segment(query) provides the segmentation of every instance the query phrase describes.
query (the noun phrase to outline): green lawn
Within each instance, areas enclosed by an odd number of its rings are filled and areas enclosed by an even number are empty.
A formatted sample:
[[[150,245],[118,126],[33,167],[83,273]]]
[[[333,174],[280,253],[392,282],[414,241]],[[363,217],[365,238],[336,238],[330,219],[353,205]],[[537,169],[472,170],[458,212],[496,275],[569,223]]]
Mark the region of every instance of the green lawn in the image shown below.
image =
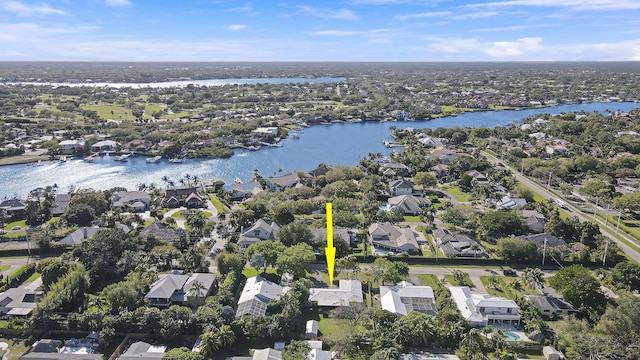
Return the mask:
[[[10,269],[10,265],[0,265],[0,272],[2,272],[6,271]]]
[[[242,272],[243,275],[248,278],[253,277],[258,275],[256,269],[252,268],[244,268]],[[276,269],[268,268],[266,272],[266,273],[271,274],[276,274],[277,270]]]
[[[113,105],[86,105],[81,107],[86,110],[93,110],[97,111],[99,117],[103,119],[126,120],[135,120],[135,117],[131,113],[131,109],[126,108],[121,106]]]
[[[31,346],[27,344],[27,339],[15,338],[4,338],[0,337],[0,342],[6,342],[9,346],[10,353],[7,360],[18,360],[27,350]]]
[[[186,218],[188,212],[183,213],[182,211],[179,211],[171,215],[172,218]],[[200,210],[201,214],[202,213],[208,218],[212,216],[212,213],[207,211],[204,211]]]
[[[24,281],[24,283],[28,283],[32,282],[41,277],[41,274],[36,272],[33,274],[28,278]]]
[[[321,315],[318,326],[319,331],[321,332],[323,336],[329,336],[337,334],[342,334],[346,331],[344,330],[349,327],[348,321],[343,319],[337,319],[327,318]]]
[[[458,201],[462,202],[466,202],[470,201],[471,195],[468,194],[463,192],[458,186],[449,185],[441,187],[450,194],[454,196]]]
[[[440,283],[440,281],[436,275],[432,274],[421,274],[419,275],[419,279],[420,281],[422,286],[429,286],[433,289],[436,289]]]
[[[209,194],[209,198],[211,202],[216,209],[219,213],[223,213],[224,211],[224,205],[223,205],[215,194]]]
[[[151,114],[154,112],[159,111],[163,111],[165,107],[159,104],[155,103],[150,103],[152,104],[146,104],[145,107],[145,118],[151,118]]]
[[[525,286],[523,291],[515,290],[511,284],[520,278],[514,277],[496,276],[498,280],[498,284],[497,288],[493,288],[490,284],[489,280],[490,276],[481,276],[480,279],[488,293],[495,296],[504,297],[508,299],[514,299],[517,297],[521,297],[525,294],[538,294],[537,290],[529,288]]]
[[[407,222],[420,222],[420,216],[404,216],[404,221]]]

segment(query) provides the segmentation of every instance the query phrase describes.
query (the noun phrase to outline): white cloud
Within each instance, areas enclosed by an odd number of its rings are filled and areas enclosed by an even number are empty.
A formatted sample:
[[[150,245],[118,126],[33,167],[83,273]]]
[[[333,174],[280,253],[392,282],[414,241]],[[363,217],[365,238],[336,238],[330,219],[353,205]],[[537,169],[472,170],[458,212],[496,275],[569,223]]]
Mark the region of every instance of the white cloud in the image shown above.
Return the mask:
[[[329,36],[351,36],[361,34],[361,32],[355,31],[334,30],[325,30],[321,31],[316,31],[311,33],[312,35]]]
[[[438,51],[453,54],[466,54],[471,58],[477,58],[479,56],[486,58],[498,59],[520,57],[534,56],[536,52],[541,51],[544,47],[541,45],[543,38],[521,38],[514,41],[495,41],[491,42],[487,41],[484,42],[477,38],[445,38],[439,39],[428,45],[428,49],[432,51]]]
[[[518,6],[541,7],[551,7],[568,8],[575,11],[590,10],[625,10],[640,9],[640,3],[636,0],[560,0],[509,0],[505,1],[501,1],[484,3],[470,4],[463,7],[468,8],[496,8]]]
[[[52,8],[47,4],[29,5],[25,4],[20,1],[14,0],[9,1],[1,1],[0,6],[6,11],[14,13],[20,16],[47,15],[64,15],[67,13],[63,10]]]
[[[132,4],[130,0],[107,0],[105,1],[106,5],[113,7],[124,7],[131,6]]]
[[[336,9],[338,10],[330,9],[325,9],[315,8],[308,6],[298,6],[297,8],[303,13],[312,16],[320,17],[325,18],[339,19],[343,19],[350,20],[357,19],[357,17],[353,11],[344,9]]]
[[[16,23],[12,24],[0,24],[0,40],[9,41],[25,41],[47,39],[69,34],[80,34],[99,29],[99,27],[91,26],[54,27],[46,27],[33,23]]]
[[[244,30],[248,28],[248,26],[243,24],[233,24],[231,25],[225,26],[225,29],[231,31],[239,31]]]
[[[436,12],[427,12],[412,14],[402,15],[398,15],[394,16],[394,19],[399,20],[406,20],[424,18],[445,17],[452,15],[453,13],[449,11],[440,11]]]
[[[492,17],[503,15],[503,13],[494,11],[480,11],[478,12],[472,12],[459,14],[450,17],[451,19],[458,20],[476,19]]]
[[[516,31],[530,29],[535,28],[539,28],[553,26],[550,24],[534,24],[530,25],[519,25],[499,27],[488,28],[484,28],[473,30],[476,32],[501,32]]]

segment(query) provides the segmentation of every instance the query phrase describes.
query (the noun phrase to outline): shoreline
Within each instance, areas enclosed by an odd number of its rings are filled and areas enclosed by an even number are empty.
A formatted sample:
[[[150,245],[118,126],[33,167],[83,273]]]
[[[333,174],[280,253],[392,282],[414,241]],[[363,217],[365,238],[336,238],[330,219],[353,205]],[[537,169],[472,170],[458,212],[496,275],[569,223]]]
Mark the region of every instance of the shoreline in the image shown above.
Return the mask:
[[[36,163],[39,161],[51,161],[49,155],[18,155],[16,156],[7,157],[3,158],[0,158],[0,166],[14,165],[25,164]]]

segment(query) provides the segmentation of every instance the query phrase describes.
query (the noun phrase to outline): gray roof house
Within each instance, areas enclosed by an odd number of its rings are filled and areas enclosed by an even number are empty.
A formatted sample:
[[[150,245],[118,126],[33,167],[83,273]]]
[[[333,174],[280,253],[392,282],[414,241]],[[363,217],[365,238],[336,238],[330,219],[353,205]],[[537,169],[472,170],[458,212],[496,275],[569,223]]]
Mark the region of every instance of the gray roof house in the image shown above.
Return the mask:
[[[437,245],[445,256],[460,257],[487,257],[488,255],[480,244],[476,240],[465,234],[455,234],[446,229],[439,228],[433,231],[433,235]]]
[[[68,193],[64,194],[56,194],[55,199],[54,197],[55,204],[53,208],[51,210],[52,215],[57,216],[62,215],[64,212],[69,206],[70,201],[72,196],[72,194]]]
[[[523,198],[513,198],[510,196],[504,196],[502,199],[495,204],[496,209],[513,210],[517,210],[523,208],[527,203],[527,201]]]
[[[407,195],[412,195],[414,188],[414,183],[404,178],[400,178],[389,182],[390,193],[392,196]]]
[[[174,228],[159,222],[155,222],[146,228],[140,233],[142,238],[146,239],[148,237],[152,235],[162,240],[167,241],[171,241],[178,240],[186,236],[186,230],[179,228]]]
[[[121,191],[113,194],[111,198],[111,205],[112,209],[127,207],[130,207],[133,211],[137,212],[141,212],[146,211],[149,207],[151,202],[151,198],[149,194],[145,192],[139,191]]]
[[[379,171],[387,176],[391,176],[395,175],[402,176],[407,176],[410,171],[409,167],[403,164],[395,162],[387,162],[382,164]]]
[[[129,347],[123,354],[118,357],[118,360],[160,360],[165,355],[166,351],[166,346],[157,346],[144,342],[140,341],[132,344]]]
[[[263,189],[260,183],[256,181],[248,182],[244,183],[238,180],[235,180],[231,192],[231,200],[236,201],[240,201],[248,198],[263,191]]]
[[[353,239],[356,234],[352,234],[348,229],[340,228],[333,228],[333,236],[334,242],[339,239],[343,240],[345,242],[349,245],[356,239]],[[309,229],[317,241],[326,241],[327,233],[326,228],[311,228]]]
[[[71,247],[78,245],[83,242],[93,237],[98,231],[102,230],[106,230],[108,228],[90,227],[82,227],[72,232],[59,241],[59,242]]]
[[[106,151],[110,152],[115,150],[118,144],[116,141],[112,140],[104,140],[94,143],[91,147],[91,151],[94,152],[101,152]]]
[[[194,273],[189,275],[183,274],[165,274],[159,275],[157,280],[151,286],[149,291],[145,296],[145,301],[149,306],[166,307],[175,304],[188,306],[192,304],[195,298],[199,297],[204,298],[209,294],[213,285],[216,275],[207,273]],[[200,283],[204,289],[199,291],[192,289],[196,282]]]
[[[536,211],[532,210],[522,210],[522,217],[524,218],[527,225],[532,231],[540,233],[544,231],[544,226],[546,223],[546,218],[541,214]]]
[[[560,298],[547,295],[535,295],[525,294],[524,298],[532,302],[535,307],[539,309],[542,315],[550,318],[559,317],[570,314],[577,313],[578,311],[575,307],[567,302]]]
[[[277,223],[273,222],[269,223],[263,219],[259,219],[250,227],[241,233],[238,243],[239,246],[245,248],[251,245],[260,241],[267,240],[275,240],[280,227]]]
[[[422,213],[422,206],[427,206],[431,205],[431,200],[422,197],[418,197],[411,195],[400,195],[389,198],[387,202],[388,204],[387,206],[389,211],[398,211],[404,215],[418,215]]]
[[[530,234],[517,237],[525,241],[534,243],[538,249],[541,253],[546,242],[546,247],[559,247],[565,255],[571,252],[568,245],[565,241],[547,233],[542,233],[538,234]]]
[[[281,286],[259,276],[248,278],[244,286],[237,305],[236,317],[242,317],[246,315],[253,316],[260,316],[265,315],[268,303],[272,300],[276,300],[288,292],[289,288]]]
[[[412,253],[418,253],[420,250],[415,234],[411,228],[401,228],[394,225],[386,224],[374,223],[368,227],[371,244],[375,247],[379,247],[383,249],[393,251],[399,253],[405,251]]]
[[[36,306],[43,293],[44,292],[30,290],[23,288],[10,288],[0,294],[0,314],[5,314],[11,316],[28,316]]]
[[[486,186],[490,185],[490,183],[487,175],[479,172],[480,171],[475,170],[471,170],[466,173],[468,175],[472,177],[473,181],[472,182],[474,186]]]
[[[284,176],[274,177],[267,179],[267,184],[272,191],[281,191],[287,188],[292,188],[296,186],[300,181],[300,180],[296,174],[289,174]]]

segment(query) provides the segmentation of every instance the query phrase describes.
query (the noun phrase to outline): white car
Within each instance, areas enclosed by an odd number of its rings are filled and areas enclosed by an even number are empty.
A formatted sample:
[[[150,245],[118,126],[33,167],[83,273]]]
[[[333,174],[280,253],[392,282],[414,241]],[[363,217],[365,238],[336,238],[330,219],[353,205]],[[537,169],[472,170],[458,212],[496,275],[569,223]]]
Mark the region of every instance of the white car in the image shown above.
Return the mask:
[[[20,226],[15,226],[10,229],[12,230],[20,230],[23,228]]]

